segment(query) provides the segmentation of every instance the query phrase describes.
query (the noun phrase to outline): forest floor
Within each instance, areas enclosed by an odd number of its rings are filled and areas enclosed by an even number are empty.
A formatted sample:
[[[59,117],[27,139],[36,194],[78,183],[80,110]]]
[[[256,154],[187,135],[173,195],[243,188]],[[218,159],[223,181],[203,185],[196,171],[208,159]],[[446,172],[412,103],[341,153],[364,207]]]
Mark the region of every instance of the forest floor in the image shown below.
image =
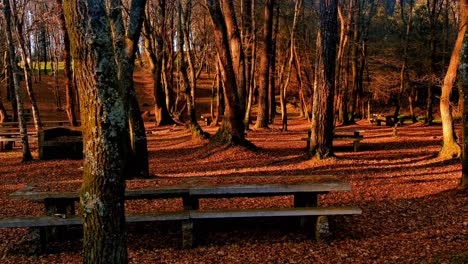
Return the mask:
[[[248,182],[250,176],[284,176],[285,181],[292,175],[333,175],[353,186],[351,191],[319,195],[319,205],[352,205],[362,208],[362,215],[338,217],[332,235],[319,243],[312,240],[311,235],[291,226],[287,226],[287,222],[270,220],[241,222],[229,221],[202,227],[203,236],[198,246],[188,250],[180,249],[180,226],[173,224],[152,224],[128,226],[129,263],[468,263],[468,194],[456,189],[461,173],[460,160],[441,161],[437,156],[442,140],[440,126],[426,126],[420,123],[404,125],[398,128],[398,137],[392,137],[392,128],[369,125],[367,121],[361,121],[345,129],[362,129],[364,138],[359,152],[353,152],[351,142],[337,142],[335,150],[336,157],[321,161],[308,160],[304,150],[305,142],[299,139],[305,136],[309,125],[306,120],[293,113],[289,121],[289,131],[281,132],[279,120],[267,130],[247,131],[247,139],[259,148],[254,151],[241,148],[213,148],[205,142],[193,141],[188,131],[180,126],[155,127],[147,122],[149,155],[151,179],[127,181],[127,188],[134,188],[172,184],[184,177],[210,176],[214,182],[233,175],[239,183]],[[27,185],[36,186],[40,190],[69,191],[78,190],[81,184],[82,160],[37,160],[37,145],[32,145],[35,161],[22,164],[19,148],[0,154],[0,217],[43,215],[42,204],[10,199],[9,194]],[[81,242],[79,235],[71,236],[69,241],[52,244],[53,254],[35,255],[36,243],[28,229],[0,229],[0,263],[81,263]],[[230,207],[268,207],[292,205],[292,196],[281,196],[272,198],[238,198],[207,201],[203,206],[207,208]],[[130,212],[181,209],[181,202],[178,198],[154,201],[126,201],[126,210]],[[202,126],[213,135],[217,128]]]

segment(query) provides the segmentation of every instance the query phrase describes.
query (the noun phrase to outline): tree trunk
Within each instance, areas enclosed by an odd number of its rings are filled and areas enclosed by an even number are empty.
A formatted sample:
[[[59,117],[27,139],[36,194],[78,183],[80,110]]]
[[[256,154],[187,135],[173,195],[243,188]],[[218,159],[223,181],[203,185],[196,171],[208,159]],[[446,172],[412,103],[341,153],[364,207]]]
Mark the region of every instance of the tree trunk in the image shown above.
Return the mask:
[[[250,15],[251,27],[252,25],[251,32],[252,32],[251,37],[251,41],[249,47],[246,49],[252,53],[247,52],[248,62],[249,60],[248,67],[249,71],[245,74],[249,75],[246,79],[248,80],[247,84],[248,88],[246,107],[246,110],[244,118],[244,125],[247,130],[251,122],[251,111],[253,103],[253,100],[256,82],[255,80],[256,64],[257,43],[256,42],[256,20],[251,18],[255,17],[255,0],[251,1],[247,0],[246,3],[250,1],[251,3]],[[247,23],[248,18],[243,21]]]
[[[269,61],[269,78],[268,93],[269,101],[268,103],[269,107],[269,111],[268,115],[270,124],[273,124],[276,116],[276,63],[277,39],[279,33],[280,15],[280,11],[279,9],[280,5],[276,5],[276,15],[274,21],[274,31],[272,37],[272,42]]]
[[[221,127],[216,134],[213,140],[228,145],[245,145],[250,143],[245,139],[243,119],[244,115],[242,115],[240,109],[237,85],[229,45],[226,23],[222,14],[220,4],[218,1],[210,0],[204,0],[207,6],[209,11],[214,31],[214,40],[218,54],[220,63],[221,77],[222,77],[225,96],[225,116]]]
[[[442,93],[440,99],[440,110],[442,122],[443,138],[443,146],[439,153],[439,157],[443,159],[450,159],[461,156],[461,148],[455,141],[455,134],[453,120],[450,105],[450,95],[457,76],[457,72],[460,61],[460,54],[467,29],[468,17],[468,13],[464,8],[460,8],[461,17],[460,18],[460,26],[451,56],[448,68],[444,80],[442,88]],[[467,5],[460,4],[460,7],[464,7]],[[465,4],[466,0],[462,0]]]
[[[127,170],[129,146],[129,119],[128,115],[134,93],[132,89],[133,64],[136,47],[135,39],[138,39],[141,27],[142,10],[144,10],[145,0],[133,0],[131,4],[127,37],[123,37],[122,8],[120,1],[111,1],[109,8],[103,1],[91,0],[82,0],[78,1],[64,0],[64,14],[71,41],[71,51],[80,101],[84,151],[83,174],[83,183],[80,194],[83,218],[83,263],[127,263],[126,230],[124,204],[125,176]]]
[[[298,0],[295,5],[294,12],[293,22],[291,30],[290,38],[289,57],[287,63],[286,78],[283,85],[280,88],[280,103],[281,107],[282,127],[282,131],[287,131],[287,103],[286,99],[287,89],[289,85],[291,76],[295,53],[295,35],[297,24],[299,13],[302,7],[302,0]],[[297,79],[300,79],[299,75]],[[296,73],[298,70],[296,68]],[[286,57],[285,60],[286,62]]]
[[[159,0],[157,8],[158,12],[159,24],[153,25],[151,22],[149,13],[145,15],[144,28],[145,33],[144,35],[146,51],[147,51],[151,70],[153,81],[153,93],[155,104],[154,108],[155,110],[155,124],[158,126],[174,124],[174,121],[169,113],[165,90],[163,86],[163,62],[164,58],[163,54],[165,47],[164,35],[166,34],[166,29],[165,25],[166,17],[166,0]],[[156,20],[152,22],[156,24]]]
[[[182,76],[183,80],[185,99],[186,97],[186,103],[190,128],[192,133],[192,137],[199,139],[203,139],[208,137],[208,134],[204,132],[200,125],[198,123],[196,118],[195,103],[195,99],[196,79],[195,75],[196,75],[193,63],[192,53],[191,53],[189,45],[185,45],[186,41],[188,44],[188,31],[186,28],[188,25],[188,17],[190,13],[190,10],[184,11],[182,7],[182,0],[178,0],[178,7],[178,50],[180,57],[180,72]],[[189,67],[191,72],[190,78],[187,69],[187,63],[185,57],[186,52],[188,54],[187,59],[189,63]],[[185,8],[189,9],[192,8],[190,1]]]
[[[20,55],[23,62],[23,70],[25,82],[26,90],[29,96],[31,102],[32,112],[34,122],[37,135],[39,136],[40,131],[42,130],[42,126],[36,99],[35,98],[35,94],[32,88],[32,82],[31,78],[32,76],[28,60],[23,32],[23,25],[19,22],[17,18],[12,20],[12,22],[16,28],[15,32],[16,38],[18,42],[19,46],[18,50]],[[14,4],[11,8],[14,13],[18,13],[16,11],[15,1]]]
[[[32,160],[32,156],[30,150],[28,139],[27,130],[24,114],[23,95],[19,80],[18,75],[16,71],[15,48],[13,43],[12,26],[11,13],[11,9],[9,0],[3,0],[3,9],[5,20],[5,30],[9,53],[9,62],[11,66],[12,70],[12,74],[15,91],[17,109],[19,124],[22,147],[22,162],[26,162]]]
[[[73,77],[73,73],[71,65],[70,46],[70,41],[66,25],[65,18],[62,11],[59,18],[61,24],[61,28],[63,36],[63,41],[64,47],[63,51],[64,69],[65,77],[66,105],[66,111],[68,119],[71,125],[76,127],[78,125],[76,113],[76,104],[74,99],[76,91],[74,84]],[[62,9],[62,0],[56,0],[57,5]]]
[[[393,116],[395,122],[397,122],[399,114],[401,107],[403,96],[405,92],[408,85],[409,80],[408,67],[408,59],[409,39],[409,35],[411,31],[413,7],[414,1],[409,1],[410,6],[408,12],[408,18],[405,18],[404,9],[404,2],[400,2],[401,10],[401,18],[405,27],[404,35],[403,50],[403,61],[400,72],[400,90],[398,96],[397,102]]]
[[[265,19],[263,29],[263,45],[260,54],[260,64],[259,97],[257,119],[255,126],[256,129],[263,128],[268,128],[269,115],[269,100],[268,96],[270,63],[271,53],[273,21],[273,13],[275,2],[275,0],[266,0],[264,12],[264,17]]]
[[[439,14],[438,9],[440,9],[443,1],[435,0],[427,1],[427,7],[430,12],[430,49],[431,53],[430,58],[430,65],[431,75],[427,90],[426,115],[425,124],[431,124],[433,120],[433,114],[434,94],[434,90],[436,83],[437,59],[437,25],[439,18]]]
[[[17,105],[15,89],[13,73],[15,71],[16,73],[16,68],[14,69],[11,63],[10,58],[10,53],[8,45],[7,47],[4,59],[6,67],[6,76],[7,94],[7,101],[9,101],[11,105],[12,111],[12,117],[10,121],[17,122],[18,120],[18,113],[17,109],[18,109]],[[5,36],[7,36],[7,33],[5,33]]]
[[[334,113],[333,109],[334,105],[334,93],[336,53],[337,11],[337,0],[321,0],[319,14],[319,35],[317,39],[317,74],[316,86],[313,97],[313,109],[311,129],[311,139],[309,153],[311,156],[319,159],[330,157],[334,155],[332,146],[334,125]]]
[[[338,14],[340,22],[340,38],[338,47],[337,58],[337,62],[335,75],[335,87],[338,97],[339,103],[336,104],[338,112],[338,121],[345,125],[349,123],[349,120],[347,112],[348,100],[348,95],[349,79],[348,75],[349,63],[349,56],[346,57],[346,66],[344,57],[345,51],[349,50],[348,47],[348,43],[350,28],[352,20],[353,8],[353,0],[350,0],[349,2],[348,15],[347,19],[344,17],[343,8],[341,4],[338,5]]]
[[[124,107],[128,112],[128,117],[130,136],[129,142],[131,149],[130,155],[128,157],[129,163],[134,166],[128,167],[126,173],[128,178],[145,178],[149,177],[149,170],[147,144],[145,129],[134,87],[133,78],[134,66],[137,47],[140,36],[144,15],[144,8],[146,4],[146,0],[132,0],[127,29],[125,30],[122,14],[122,4],[120,0],[110,0],[110,7],[109,20],[114,36],[113,42],[114,46],[115,58],[118,61],[117,66],[119,83],[124,102]]]
[[[237,93],[239,98],[240,110],[242,115],[244,116],[246,107],[246,67],[245,56],[243,47],[238,26],[235,12],[234,7],[234,1],[230,0],[222,0],[221,5],[222,11],[225,19],[227,32],[228,36],[230,49],[233,63],[234,72],[236,76],[237,86]]]

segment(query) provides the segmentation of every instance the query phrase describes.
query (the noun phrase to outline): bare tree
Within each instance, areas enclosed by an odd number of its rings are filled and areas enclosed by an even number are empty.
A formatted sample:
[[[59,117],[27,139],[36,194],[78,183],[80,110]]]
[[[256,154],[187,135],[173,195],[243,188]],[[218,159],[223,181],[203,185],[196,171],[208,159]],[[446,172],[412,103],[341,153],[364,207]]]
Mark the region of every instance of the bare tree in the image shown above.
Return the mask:
[[[460,21],[457,38],[453,48],[448,68],[444,80],[442,88],[442,93],[440,99],[440,110],[442,122],[443,138],[443,146],[439,153],[439,156],[444,159],[451,159],[455,157],[460,157],[461,153],[461,148],[455,140],[455,134],[451,108],[450,105],[450,95],[457,76],[457,72],[460,62],[460,55],[466,31],[467,31],[468,16],[465,9],[462,8],[464,1],[460,5]]]
[[[269,87],[270,65],[272,47],[273,21],[273,13],[275,2],[275,0],[266,0],[264,12],[263,39],[263,45],[260,54],[260,66],[259,64],[260,69],[259,100],[257,118],[255,128],[268,128],[269,116],[269,102],[268,91]]]
[[[153,81],[153,92],[155,103],[155,121],[157,126],[172,124],[175,123],[169,113],[168,105],[166,101],[166,92],[163,86],[163,74],[164,52],[166,44],[165,42],[166,26],[166,8],[167,10],[166,0],[158,0],[156,5],[152,0],[148,5],[144,23],[144,31],[143,35],[145,40],[145,46],[149,59]]]
[[[65,82],[65,86],[66,96],[65,94],[66,102],[66,110],[67,116],[69,121],[72,126],[78,126],[76,114],[76,108],[75,99],[76,89],[74,85],[73,73],[71,65],[70,46],[70,41],[68,33],[62,8],[62,0],[56,0],[56,4],[58,5],[60,13],[59,17],[63,38],[63,56],[64,64]]]
[[[311,156],[321,159],[333,156],[333,150],[332,146],[334,125],[333,126],[334,117],[333,113],[334,101],[334,86],[336,55],[336,46],[337,42],[336,38],[337,26],[337,4],[338,0],[320,0],[319,21],[320,27],[319,34],[317,41],[316,85],[314,90],[311,129],[311,139],[309,153]]]
[[[12,74],[16,99],[17,110],[19,123],[20,132],[22,147],[22,161],[25,162],[32,160],[32,156],[30,150],[28,139],[27,130],[26,124],[24,116],[24,110],[23,95],[18,76],[16,69],[15,49],[13,37],[12,30],[13,23],[11,19],[11,8],[9,0],[3,0],[3,8],[5,20],[5,30],[8,47],[9,63],[12,70]]]
[[[214,32],[214,40],[217,51],[220,64],[221,78],[222,78],[225,95],[225,116],[222,125],[212,140],[223,144],[234,145],[245,145],[249,143],[245,138],[244,130],[243,115],[241,114],[238,94],[237,83],[233,66],[229,43],[226,22],[222,13],[219,1],[211,0],[204,0],[207,6],[210,14]]]

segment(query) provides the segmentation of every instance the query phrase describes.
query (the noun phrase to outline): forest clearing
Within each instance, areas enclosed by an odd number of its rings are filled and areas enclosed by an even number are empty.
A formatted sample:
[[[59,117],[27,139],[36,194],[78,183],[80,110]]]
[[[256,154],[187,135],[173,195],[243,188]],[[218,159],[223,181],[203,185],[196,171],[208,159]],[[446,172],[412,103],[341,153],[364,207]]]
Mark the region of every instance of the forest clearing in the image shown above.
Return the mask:
[[[0,0],[0,168],[0,263],[75,263],[100,264],[151,263],[468,263],[468,211],[468,0],[453,1],[445,0],[315,0],[311,1],[241,0]]]
[[[291,107],[289,131],[282,131],[278,119],[268,130],[247,130],[247,139],[256,146],[257,150],[248,150],[242,147],[214,148],[205,141],[193,141],[191,133],[182,126],[155,127],[153,123],[146,122],[151,178],[127,180],[128,189],[174,184],[184,177],[212,177],[213,182],[227,180],[249,183],[249,176],[283,176],[285,182],[293,175],[334,175],[353,186],[349,193],[332,193],[320,196],[320,205],[351,205],[361,207],[363,214],[355,216],[338,216],[332,234],[321,242],[315,242],[310,235],[281,220],[215,222],[214,226],[202,226],[203,238],[197,247],[187,250],[179,248],[179,227],[172,224],[131,225],[129,229],[129,263],[370,263],[465,263],[467,258],[468,226],[468,197],[465,192],[456,189],[460,176],[461,165],[458,160],[444,161],[438,158],[442,138],[440,125],[406,124],[398,128],[398,137],[393,137],[393,127],[370,125],[366,119],[345,128],[363,130],[364,138],[359,152],[353,152],[352,143],[337,141],[335,158],[318,161],[309,160],[304,149],[306,142],[299,140],[307,134],[309,123]],[[41,215],[43,208],[37,203],[11,199],[10,194],[27,185],[50,191],[73,191],[79,189],[82,182],[82,160],[37,160],[27,163],[19,163],[21,154],[17,147],[13,151],[1,152],[0,183],[0,217]],[[36,255],[37,242],[27,229],[0,229],[1,263],[81,263],[81,242],[79,232],[63,242],[52,242],[52,254]],[[266,199],[248,198],[223,199],[205,203],[206,208],[239,207],[243,208],[272,207],[280,205],[291,206],[291,196],[280,196]],[[176,199],[153,201],[126,201],[127,213],[152,210],[171,211],[181,207],[181,203]],[[144,95],[146,74],[137,71],[135,79],[139,94]],[[202,127],[213,135],[218,127]],[[54,110],[42,111],[53,118]],[[45,109],[51,104],[46,103],[40,107]],[[34,154],[38,146],[32,145]]]

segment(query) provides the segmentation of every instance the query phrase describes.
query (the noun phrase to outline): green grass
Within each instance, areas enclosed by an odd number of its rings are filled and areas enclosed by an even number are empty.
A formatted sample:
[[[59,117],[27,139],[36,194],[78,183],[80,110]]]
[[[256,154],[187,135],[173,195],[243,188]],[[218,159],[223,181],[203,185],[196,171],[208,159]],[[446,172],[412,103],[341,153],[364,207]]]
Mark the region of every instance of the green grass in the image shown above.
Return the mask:
[[[37,73],[38,69],[38,65],[41,70],[41,72],[44,68],[44,64],[46,67],[47,72],[51,72],[53,70],[52,68],[52,64],[51,62],[47,62],[46,66],[44,62],[38,62],[40,63],[35,62],[31,62],[30,64],[31,70]],[[59,62],[59,68],[58,66],[59,72],[63,72],[64,66],[64,62],[62,61]],[[55,68],[55,64],[54,62],[54,66]],[[21,67],[21,64],[20,65]]]

